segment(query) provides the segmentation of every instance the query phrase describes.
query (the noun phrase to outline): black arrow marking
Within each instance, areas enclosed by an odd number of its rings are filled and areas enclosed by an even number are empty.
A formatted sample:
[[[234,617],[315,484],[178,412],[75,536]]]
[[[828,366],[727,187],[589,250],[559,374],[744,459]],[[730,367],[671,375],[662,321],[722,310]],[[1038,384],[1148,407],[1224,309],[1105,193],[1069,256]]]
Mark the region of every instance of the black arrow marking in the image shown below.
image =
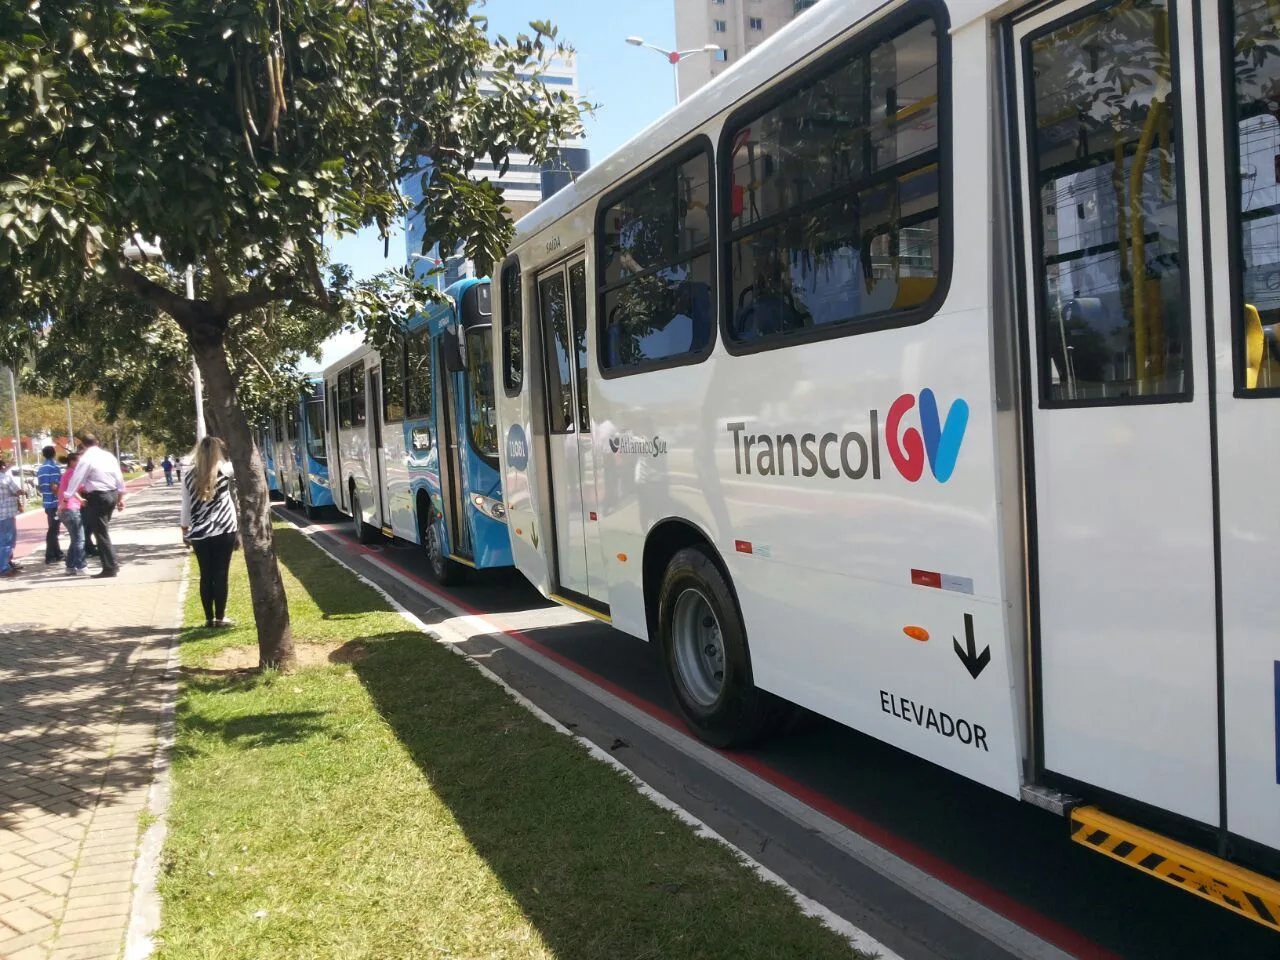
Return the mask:
[[[976,649],[972,614],[964,614],[967,649],[962,648],[957,638],[953,637],[953,644],[956,653],[965,667],[974,679],[978,678],[990,661],[990,647],[985,647],[979,655]]]

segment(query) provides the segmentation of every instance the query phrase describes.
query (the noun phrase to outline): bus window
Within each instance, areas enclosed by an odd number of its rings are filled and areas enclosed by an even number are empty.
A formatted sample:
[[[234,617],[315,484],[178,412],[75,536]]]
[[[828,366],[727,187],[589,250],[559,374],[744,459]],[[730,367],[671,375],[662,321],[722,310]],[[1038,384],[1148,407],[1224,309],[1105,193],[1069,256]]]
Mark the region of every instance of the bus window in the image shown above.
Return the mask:
[[[711,298],[710,215],[711,160],[709,151],[700,149],[692,156],[666,165],[603,212],[600,232],[601,294],[598,325],[601,337],[600,362],[603,370],[621,370],[704,356],[709,350],[714,329]]]
[[[349,368],[349,373],[351,385],[351,421],[354,426],[360,426],[366,424],[366,396],[365,373],[363,364],[359,363]]]
[[[927,19],[856,53],[824,75],[803,84],[767,110],[741,123],[727,140],[731,205],[725,260],[731,272],[727,327],[730,340],[741,344],[765,342],[839,327],[853,334],[868,320],[917,310],[933,297],[941,274],[939,204],[940,176],[937,25]]]
[[[326,461],[326,446],[324,416],[324,397],[313,397],[307,401],[305,407],[307,420],[306,425],[307,430],[306,441],[308,455],[317,462],[322,463]]]
[[[490,326],[471,327],[467,332],[467,351],[468,413],[471,442],[476,452],[496,465],[498,456],[497,435],[497,419],[492,364],[492,340],[493,332]]]
[[[540,313],[545,331],[544,338],[548,348],[547,366],[548,416],[550,433],[565,434],[575,432],[575,416],[573,406],[573,375],[571,371],[568,324],[568,306],[563,272],[558,271],[538,284]],[[553,366],[550,361],[552,349],[556,359]]]
[[[1042,402],[1053,405],[1109,403],[1191,396],[1185,363],[1188,321],[1180,265],[1181,212],[1177,203],[1178,110],[1172,85],[1168,12],[1161,0],[1136,8],[1124,3],[1086,13],[1031,40],[1029,51],[1034,93],[1033,173],[1039,186],[1037,251],[1040,292],[1038,339]],[[1116,50],[1143,50],[1143,56],[1122,97],[1115,83],[1098,81],[1105,56]]]
[[[1235,0],[1230,6],[1234,30],[1234,113],[1236,137],[1238,178],[1232,178],[1235,232],[1234,269],[1238,275],[1241,300],[1236,307],[1237,386],[1248,391],[1280,388],[1280,126],[1275,113],[1276,93],[1280,86],[1280,25],[1274,17],[1274,7],[1261,0]]]
[[[590,418],[588,404],[588,353],[586,343],[586,284],[585,261],[578,261],[569,267],[569,291],[572,334],[577,361],[576,373],[577,385],[579,430],[585,433],[590,431]]]
[[[501,274],[503,315],[501,319],[502,364],[504,389],[508,396],[518,396],[521,390],[523,379],[523,318],[522,287],[519,263],[511,263],[504,267]]]
[[[351,384],[350,369],[342,371],[338,377],[338,401],[335,408],[339,413],[339,428],[348,428],[352,427],[351,402]]]
[[[291,441],[298,438],[298,427],[299,425],[298,412],[296,404],[292,404],[286,408],[284,419],[286,438]]]
[[[402,339],[396,338],[385,346],[381,356],[382,384],[382,406],[384,423],[396,423],[403,421],[405,410],[404,381],[404,345]]]
[[[433,373],[430,361],[430,341],[428,328],[424,328],[406,338],[407,418],[418,419],[431,417],[433,409],[432,404]]]

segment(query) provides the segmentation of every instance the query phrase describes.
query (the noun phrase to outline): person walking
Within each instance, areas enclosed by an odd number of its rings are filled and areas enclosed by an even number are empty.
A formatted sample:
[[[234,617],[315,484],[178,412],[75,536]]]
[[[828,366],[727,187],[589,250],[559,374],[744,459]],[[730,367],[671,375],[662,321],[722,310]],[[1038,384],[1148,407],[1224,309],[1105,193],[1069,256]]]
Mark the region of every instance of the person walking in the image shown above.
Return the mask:
[[[172,486],[174,481],[173,476],[173,471],[174,465],[171,456],[166,455],[161,464],[167,486]]]
[[[153,479],[153,473],[155,465],[152,459],[148,456],[143,468],[149,480]]]
[[[182,478],[183,466],[182,458],[173,458],[173,466],[177,481],[181,482]]]
[[[79,453],[71,452],[66,459],[66,467],[57,492],[59,517],[68,534],[70,542],[66,554],[66,571],[69,576],[88,576],[85,548],[85,539],[81,497],[69,485],[80,457]]]
[[[183,541],[189,543],[195,553],[200,571],[200,594],[208,628],[235,626],[235,621],[225,616],[230,559],[238,544],[238,522],[232,489],[233,473],[223,441],[217,437],[207,436],[197,444],[193,465],[182,486],[181,526]]]
[[[99,446],[97,437],[92,432],[81,435],[80,459],[69,483],[70,489],[84,495],[83,519],[87,530],[92,532],[102,567],[96,578],[112,578],[117,576],[119,564],[109,535],[109,523],[114,512],[124,510],[125,485],[118,459],[108,451]]]
[[[20,481],[10,473],[8,458],[0,454],[0,577],[9,578],[16,576],[21,567],[12,560],[17,540],[17,517],[23,507],[23,489]]]
[[[47,444],[42,450],[44,460],[37,471],[36,478],[48,524],[46,537],[45,564],[61,562],[64,558],[59,542],[58,491],[62,477],[62,472],[56,461],[56,447]]]

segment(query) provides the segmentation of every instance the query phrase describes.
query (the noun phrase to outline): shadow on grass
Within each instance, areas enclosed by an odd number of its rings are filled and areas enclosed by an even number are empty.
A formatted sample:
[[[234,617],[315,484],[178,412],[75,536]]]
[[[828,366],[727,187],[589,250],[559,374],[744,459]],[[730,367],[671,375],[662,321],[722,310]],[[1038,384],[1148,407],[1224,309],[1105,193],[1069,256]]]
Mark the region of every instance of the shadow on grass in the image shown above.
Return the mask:
[[[369,637],[369,655],[353,667],[381,713],[478,852],[539,931],[557,960],[627,957],[703,958],[787,957],[812,958],[840,955],[835,939],[795,916],[781,923],[792,908],[781,891],[761,883],[720,846],[693,839],[684,826],[637,795],[633,785],[597,763],[492,686],[464,661],[415,631]]]

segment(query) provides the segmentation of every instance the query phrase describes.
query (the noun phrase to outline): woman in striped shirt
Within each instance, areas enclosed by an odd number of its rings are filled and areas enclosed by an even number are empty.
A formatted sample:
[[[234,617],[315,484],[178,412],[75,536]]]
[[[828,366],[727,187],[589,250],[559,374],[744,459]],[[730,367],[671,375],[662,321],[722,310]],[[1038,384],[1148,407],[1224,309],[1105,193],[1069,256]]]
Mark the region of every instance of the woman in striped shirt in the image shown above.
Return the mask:
[[[215,437],[205,437],[196,447],[193,467],[183,481],[181,522],[183,538],[194,549],[200,570],[200,595],[206,618],[206,627],[231,627],[236,621],[225,617],[231,555],[238,545],[238,522],[232,487],[233,474],[223,441]]]

